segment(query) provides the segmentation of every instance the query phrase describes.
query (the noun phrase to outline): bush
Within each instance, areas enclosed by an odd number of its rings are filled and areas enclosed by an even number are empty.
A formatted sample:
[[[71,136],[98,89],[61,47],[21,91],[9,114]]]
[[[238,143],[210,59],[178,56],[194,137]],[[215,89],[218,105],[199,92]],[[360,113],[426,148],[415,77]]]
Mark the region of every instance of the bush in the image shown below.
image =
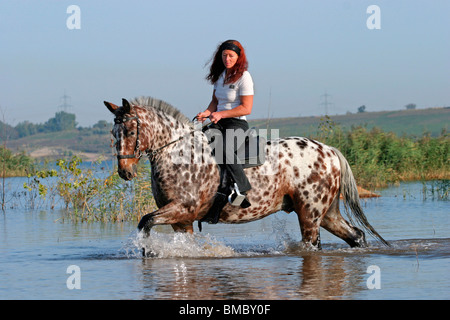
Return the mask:
[[[112,173],[96,172],[92,169],[84,169],[80,168],[82,161],[79,157],[75,156],[69,160],[59,159],[56,163],[58,170],[42,170],[29,177],[32,181],[23,185],[28,192],[38,193],[41,198],[48,197],[53,200],[57,195],[64,204],[72,219],[84,221],[114,221],[137,220],[145,213],[156,210],[156,206],[151,191],[150,169],[148,165],[140,165],[137,177],[129,182],[123,181],[118,175],[116,169]]]
[[[35,163],[34,159],[28,156],[23,152],[17,154],[13,154],[8,148],[0,147],[0,168],[3,177],[20,176],[26,176],[28,172],[32,172],[35,167]]]

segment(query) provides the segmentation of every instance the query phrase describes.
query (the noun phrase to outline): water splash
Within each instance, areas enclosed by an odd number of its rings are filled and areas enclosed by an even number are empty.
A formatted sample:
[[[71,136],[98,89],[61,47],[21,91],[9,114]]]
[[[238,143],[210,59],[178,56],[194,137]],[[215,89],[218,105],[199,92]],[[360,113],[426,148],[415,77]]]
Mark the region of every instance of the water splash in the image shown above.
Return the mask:
[[[121,249],[128,258],[142,258],[142,248],[147,253],[151,252],[152,258],[209,258],[213,257],[220,258],[243,257],[268,256],[284,255],[301,251],[309,251],[299,241],[292,236],[287,223],[285,219],[274,219],[272,222],[272,231],[269,235],[259,232],[252,233],[251,231],[247,234],[234,237],[230,234],[224,237],[219,239],[208,233],[196,233],[192,234],[186,233],[179,233],[162,229],[152,229],[149,236],[145,236],[143,232],[134,231],[129,237],[127,242]]]
[[[154,258],[173,258],[188,257],[192,258],[215,257],[234,257],[238,255],[233,248],[219,241],[209,234],[201,235],[203,234],[175,233],[163,233],[153,230],[148,237],[144,236],[143,232],[134,232],[124,250],[129,258],[142,256],[142,247],[147,252],[151,252]]]

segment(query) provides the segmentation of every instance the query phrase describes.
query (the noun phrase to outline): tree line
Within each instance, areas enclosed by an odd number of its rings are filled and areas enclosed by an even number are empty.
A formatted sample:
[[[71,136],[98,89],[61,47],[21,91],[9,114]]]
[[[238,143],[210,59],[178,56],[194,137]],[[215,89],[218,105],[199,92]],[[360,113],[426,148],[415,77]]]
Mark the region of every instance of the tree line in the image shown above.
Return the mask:
[[[19,123],[14,127],[13,127],[0,121],[0,130],[3,132],[8,131],[8,138],[15,139],[42,133],[47,133],[67,131],[78,129],[84,129],[82,128],[77,128],[76,115],[62,111],[59,112],[55,113],[55,116],[51,118],[44,123],[36,124],[29,121],[24,121]],[[92,129],[94,134],[102,134],[108,131],[109,124],[105,120],[101,120],[94,124]]]

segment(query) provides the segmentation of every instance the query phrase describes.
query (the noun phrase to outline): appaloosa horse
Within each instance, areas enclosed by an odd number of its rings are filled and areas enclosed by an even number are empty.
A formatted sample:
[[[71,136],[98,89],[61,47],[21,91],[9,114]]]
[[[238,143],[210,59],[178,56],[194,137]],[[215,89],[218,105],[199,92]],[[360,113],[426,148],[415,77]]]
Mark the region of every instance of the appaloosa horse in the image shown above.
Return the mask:
[[[386,245],[389,245],[374,229],[367,220],[360,205],[356,184],[348,162],[337,149],[304,137],[290,137],[268,141],[266,148],[266,162],[261,166],[244,169],[252,187],[247,196],[252,205],[245,209],[227,204],[220,215],[220,223],[242,223],[257,220],[279,211],[296,212],[298,216],[303,242],[313,248],[320,249],[320,226],[345,241],[351,246],[364,247],[366,244],[364,232],[354,226],[353,217],[362,228]],[[151,226],[170,223],[175,231],[193,232],[193,223],[203,217],[211,206],[219,184],[219,171],[206,136],[199,130],[194,130],[193,123],[176,109],[163,101],[147,97],[140,97],[129,102],[123,98],[121,107],[105,101],[105,105],[115,116],[112,133],[115,137],[118,161],[118,173],[124,180],[130,180],[136,176],[138,162],[143,155],[148,155],[151,163],[152,189],[155,200],[159,209],[142,217],[137,229],[150,233]],[[342,218],[339,209],[339,195],[342,194],[345,207],[352,225]]]

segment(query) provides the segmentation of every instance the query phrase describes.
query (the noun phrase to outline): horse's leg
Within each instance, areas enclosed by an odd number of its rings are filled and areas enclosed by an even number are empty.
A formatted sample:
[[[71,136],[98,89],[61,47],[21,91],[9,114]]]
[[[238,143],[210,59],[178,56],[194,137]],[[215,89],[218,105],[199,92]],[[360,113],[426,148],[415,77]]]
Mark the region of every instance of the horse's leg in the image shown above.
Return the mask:
[[[317,250],[321,250],[320,235],[320,226],[318,223],[314,222],[311,213],[307,210],[303,210],[297,213],[300,225],[302,236],[302,241],[306,246],[307,248],[311,248]]]
[[[320,235],[320,223],[322,214],[316,209],[312,209],[310,203],[304,203],[298,196],[298,199],[294,200],[294,209],[297,214],[299,221],[301,231],[302,235],[302,242],[309,248],[317,250],[321,250]]]
[[[167,205],[151,213],[144,215],[141,219],[138,225],[138,231],[144,231],[146,237],[148,237],[150,233],[152,226],[160,224],[171,224],[175,231],[183,231],[192,232],[193,230],[192,223],[186,223],[188,222],[181,223],[178,221],[189,221],[190,219],[194,220],[193,215],[188,211],[187,207],[178,202],[172,202]],[[142,255],[145,257],[153,256],[153,252],[146,252],[145,246],[142,249]]]
[[[165,224],[178,225],[175,227],[180,227],[180,221],[194,221],[195,219],[194,214],[190,213],[186,206],[178,202],[171,202],[165,206],[151,213],[144,215],[141,219],[138,225],[138,231],[145,230],[143,231],[148,235],[152,226],[161,224]],[[186,231],[190,231],[188,225],[186,222],[182,224],[187,227]],[[192,230],[192,223],[191,228]]]
[[[365,235],[363,231],[353,226],[348,222],[344,219],[340,213],[339,206],[339,193],[332,203],[330,207],[324,217],[321,223],[321,226],[331,233],[347,242],[351,247],[366,247]]]
[[[181,223],[176,223],[171,225],[174,231],[176,232],[180,232],[185,233],[187,232],[191,234],[193,233],[193,224],[191,223],[183,223],[179,222]]]

